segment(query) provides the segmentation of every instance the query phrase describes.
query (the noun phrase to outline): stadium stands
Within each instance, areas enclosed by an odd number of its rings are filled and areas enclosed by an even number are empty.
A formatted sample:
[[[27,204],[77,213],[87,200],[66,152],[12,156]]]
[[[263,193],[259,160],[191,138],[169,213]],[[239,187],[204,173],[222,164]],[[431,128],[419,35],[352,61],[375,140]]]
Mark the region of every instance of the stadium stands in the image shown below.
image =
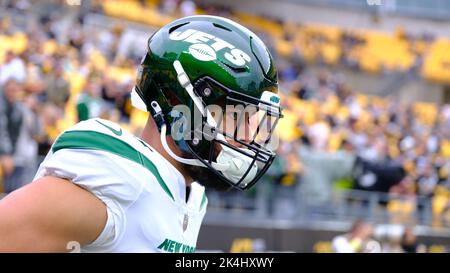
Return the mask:
[[[301,141],[309,142],[311,146],[332,154],[344,149],[349,149],[356,155],[376,161],[386,161],[398,163],[406,170],[406,176],[412,183],[402,179],[389,195],[390,200],[383,206],[392,217],[392,221],[409,222],[419,209],[418,202],[422,195],[430,199],[433,216],[439,218],[450,206],[450,141],[449,136],[450,106],[416,102],[410,104],[397,102],[390,99],[359,94],[344,90],[341,81],[329,75],[323,79],[321,75],[304,75],[299,70],[295,78],[314,84],[304,84],[307,96],[300,95],[299,87],[289,80],[281,82],[284,117],[279,124],[279,132],[282,145],[297,144]],[[377,74],[408,72],[419,64],[421,76],[428,80],[450,84],[450,41],[444,38],[432,39],[408,37],[401,29],[395,33],[385,33],[372,30],[358,31],[325,25],[311,24],[297,25],[286,22],[278,22],[265,17],[236,12],[230,16],[270,39],[280,61],[293,60],[296,56],[308,63],[321,63],[331,66],[350,64],[366,72]],[[99,34],[83,37],[83,42],[92,48],[77,48],[69,43],[63,43],[52,37],[39,38],[25,31],[0,35],[0,63],[3,63],[5,52],[12,51],[26,61],[30,75],[33,66],[39,69],[39,79],[51,74],[56,63],[61,63],[64,68],[64,77],[70,85],[70,98],[61,110],[63,116],[44,128],[47,139],[54,140],[58,134],[76,122],[78,118],[76,105],[79,95],[85,91],[85,83],[94,78],[99,81],[102,91],[101,100],[111,99],[102,115],[121,123],[124,127],[134,132],[139,132],[145,124],[147,114],[131,109],[128,94],[135,78],[136,61],[129,57],[123,60],[116,56],[111,58],[97,46]],[[174,19],[180,14],[162,14],[159,1],[112,1],[100,1],[105,15],[158,27]],[[288,170],[280,168],[274,176],[278,175],[281,187],[295,187],[301,185],[301,178],[305,171],[302,160],[294,149],[280,155],[287,161],[295,161],[294,167]],[[34,93],[27,86],[23,97],[37,95],[43,109],[48,104],[43,91]],[[38,43],[39,52],[30,52],[29,46]],[[433,186],[431,190],[422,190],[428,182]],[[205,9],[197,7],[197,13],[207,13]],[[107,95],[109,91],[116,92],[112,99]]]

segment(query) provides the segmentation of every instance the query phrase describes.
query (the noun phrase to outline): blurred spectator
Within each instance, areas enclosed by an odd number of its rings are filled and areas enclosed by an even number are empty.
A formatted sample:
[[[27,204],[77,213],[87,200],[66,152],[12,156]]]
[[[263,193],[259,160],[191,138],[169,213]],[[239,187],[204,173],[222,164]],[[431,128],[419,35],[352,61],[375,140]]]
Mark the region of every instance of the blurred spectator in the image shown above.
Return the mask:
[[[13,79],[18,82],[24,82],[26,78],[26,68],[23,60],[17,56],[11,51],[8,51],[6,54],[4,63],[0,66],[0,85],[4,85],[9,79]]]
[[[332,248],[335,253],[377,253],[381,252],[381,245],[376,241],[372,238],[374,230],[372,225],[362,220],[356,220],[353,224],[349,232],[349,233],[337,236],[332,240]]]
[[[97,47],[100,52],[106,57],[108,61],[114,61],[116,56],[119,44],[119,40],[122,35],[124,31],[123,25],[118,24],[114,24],[110,29],[99,31],[97,35]]]
[[[63,109],[70,96],[70,87],[68,82],[64,76],[64,71],[61,65],[57,64],[55,68],[45,77],[46,87],[46,100],[54,104]]]
[[[418,241],[417,237],[414,233],[413,229],[410,227],[405,227],[403,235],[401,241],[401,245],[403,252],[408,253],[422,253],[426,252],[426,246],[422,244],[419,244]]]
[[[317,150],[325,150],[328,140],[330,136],[330,127],[328,123],[323,120],[319,120],[313,124],[309,127],[307,132],[309,137],[311,141],[312,148],[316,149]]]
[[[191,16],[195,14],[196,12],[196,7],[195,3],[191,0],[183,0],[180,5],[180,8],[181,14],[183,17],[187,16]]]
[[[53,144],[60,132],[58,126],[58,122],[62,117],[62,110],[56,106],[50,103],[45,103],[41,108],[39,117],[40,119],[40,124],[42,124],[42,129],[40,133],[37,137],[39,162],[41,162],[50,150],[52,144]]]
[[[318,150],[311,146],[307,145],[302,145],[298,151],[298,154],[304,169],[301,180],[301,184],[298,188],[299,196],[306,199],[304,201],[311,205],[320,205],[329,200],[333,187],[332,183],[339,179],[351,176],[351,172],[353,168],[355,160],[355,155],[348,151],[342,150],[332,153],[322,150]]]
[[[20,12],[23,12],[29,9],[31,6],[30,2],[27,0],[4,0],[2,4],[3,5],[8,6],[6,7],[14,9]]]
[[[404,232],[404,228],[402,225],[394,224],[380,224],[376,226],[374,232],[374,236],[381,244],[383,253],[402,253],[403,251],[401,244],[402,238]]]
[[[178,4],[179,1],[177,0],[166,0],[160,2],[160,9],[162,13],[170,15],[174,15],[176,11]]]
[[[19,102],[18,102],[20,94],[19,95],[20,89],[19,84],[15,80],[11,79],[6,82],[1,91],[0,96],[0,140],[1,138],[0,147],[0,155],[6,155],[11,156],[14,152],[22,123],[23,121],[23,111],[21,106]]]
[[[371,162],[363,159],[359,157],[356,161],[354,171],[353,173],[355,181],[355,189],[362,190],[388,193],[391,187],[401,182],[405,176],[405,172],[402,166],[398,164],[394,164],[393,162]]]
[[[23,91],[21,85],[14,80],[9,80],[5,83],[0,100],[0,129],[1,133],[0,142],[1,146],[0,153],[2,164],[6,174],[5,187],[5,192],[8,193],[13,191],[26,183],[31,182],[32,177],[36,167],[37,153],[37,145],[34,137],[38,134],[39,126],[35,114],[27,107],[19,101],[19,97]],[[27,103],[33,104],[31,100]]]
[[[78,120],[81,121],[89,119],[94,117],[98,117],[102,115],[105,109],[105,105],[103,101],[100,96],[101,96],[101,91],[100,86],[97,80],[91,79],[86,82],[84,90],[79,96],[77,102],[77,110]]]
[[[308,100],[310,96],[308,89],[303,85],[302,85],[300,81],[294,81],[291,88],[291,93],[297,96],[297,98],[304,100]]]

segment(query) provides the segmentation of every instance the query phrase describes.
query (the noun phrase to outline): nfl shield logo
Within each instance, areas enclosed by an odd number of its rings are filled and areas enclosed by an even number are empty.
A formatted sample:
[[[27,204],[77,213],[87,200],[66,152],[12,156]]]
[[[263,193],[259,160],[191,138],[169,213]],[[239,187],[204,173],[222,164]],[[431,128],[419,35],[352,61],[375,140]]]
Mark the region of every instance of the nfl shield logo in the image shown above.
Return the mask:
[[[187,214],[184,215],[183,224],[183,232],[186,231],[188,224],[188,222],[189,218]]]

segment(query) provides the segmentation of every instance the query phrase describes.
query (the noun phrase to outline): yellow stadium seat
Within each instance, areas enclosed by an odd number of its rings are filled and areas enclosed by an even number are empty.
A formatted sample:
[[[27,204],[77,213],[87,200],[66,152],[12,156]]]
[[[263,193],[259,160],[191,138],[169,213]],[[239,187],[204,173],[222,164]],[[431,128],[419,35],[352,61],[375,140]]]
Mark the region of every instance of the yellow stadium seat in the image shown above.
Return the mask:
[[[357,48],[358,52],[356,60],[359,61],[361,67],[368,72],[377,73],[383,68],[396,71],[403,71],[409,69],[415,63],[415,56],[410,52],[409,47],[410,47],[409,43],[400,37],[396,37],[394,34],[374,31],[361,31],[360,33],[366,42],[361,46]]]
[[[121,83],[129,81],[135,79],[135,73],[134,69],[129,68],[113,67],[109,67],[107,70],[106,74],[111,78]]]
[[[410,222],[413,218],[412,217],[416,209],[416,203],[410,200],[398,200],[394,199],[389,201],[387,205],[387,209],[390,214],[390,219],[391,223],[406,223]]]
[[[19,54],[20,54],[26,50],[28,44],[28,40],[26,35],[23,33],[19,32],[10,37],[11,41],[11,48],[10,48],[14,53]]]
[[[422,122],[424,124],[431,126],[434,124],[438,114],[438,110],[436,104],[433,103],[417,102],[413,104],[413,111],[415,115],[415,118]]]
[[[446,158],[450,158],[450,140],[446,139],[442,140],[440,153],[442,157]]]
[[[280,56],[284,57],[288,58],[286,57],[292,56],[294,48],[293,47],[292,43],[283,39],[276,39],[275,42],[277,52]]]
[[[300,136],[300,132],[297,125],[298,120],[298,116],[294,113],[288,110],[284,110],[283,112],[284,118],[279,120],[277,127],[277,132],[281,140],[287,142],[295,141]]]
[[[327,97],[326,101],[322,104],[321,108],[321,112],[326,114],[329,115],[335,115],[339,108],[339,101],[338,97],[334,95],[331,95]]]
[[[136,128],[144,128],[146,124],[149,114],[150,113],[146,112],[133,108],[133,109],[130,114],[130,126],[135,129]]]
[[[440,38],[435,41],[431,46],[429,52],[425,57],[424,63],[422,67],[422,76],[427,79],[437,82],[444,83],[450,83],[450,39]]]
[[[329,138],[328,141],[328,149],[330,152],[334,152],[338,150],[340,147],[342,143],[342,135],[339,133],[331,133]]]
[[[77,96],[82,90],[84,86],[86,80],[85,77],[80,74],[70,72],[65,75],[69,81],[70,87],[70,92],[72,97]]]
[[[175,18],[165,15],[159,13],[157,9],[157,5],[151,3],[146,7],[142,6],[139,2],[135,1],[125,0],[120,1],[114,0],[109,1],[104,1],[103,6],[105,13],[110,16],[115,17],[123,18],[128,20],[147,24],[152,26],[161,27],[174,20]],[[126,8],[123,7],[126,6]]]
[[[434,196],[432,200],[432,211],[434,215],[440,215],[448,205],[450,200],[445,194],[438,194]]]
[[[25,34],[20,32],[17,33],[11,36],[0,35],[0,50],[3,54],[7,51],[11,50],[12,51],[16,54],[20,54],[24,52],[26,49],[28,44],[28,40]]]
[[[146,0],[145,2],[147,6],[149,6],[153,8],[159,7],[157,6],[160,4],[160,0]]]
[[[337,64],[340,58],[341,52],[340,48],[338,45],[332,44],[327,44],[329,43],[322,45],[321,49],[321,53],[326,64],[334,65]]]
[[[52,55],[57,51],[58,45],[56,41],[54,40],[49,40],[43,43],[45,44],[42,45],[43,53],[46,55]]]
[[[235,20],[243,24],[252,28],[254,28],[260,31],[263,31],[268,33],[275,37],[281,38],[283,36],[284,32],[283,27],[278,23],[268,19],[255,15],[240,12],[236,12],[235,15]]]
[[[104,70],[108,65],[108,62],[101,52],[97,50],[96,50],[92,52],[89,57],[90,57],[90,61],[94,67],[100,70]]]
[[[106,14],[113,17],[124,17],[123,13],[124,11],[125,10],[120,2],[121,1],[103,1],[103,9],[105,13]]]
[[[328,42],[339,42],[340,39],[342,35],[342,29],[337,26],[320,24],[308,24],[304,26],[304,31],[311,35],[318,35],[325,38]]]

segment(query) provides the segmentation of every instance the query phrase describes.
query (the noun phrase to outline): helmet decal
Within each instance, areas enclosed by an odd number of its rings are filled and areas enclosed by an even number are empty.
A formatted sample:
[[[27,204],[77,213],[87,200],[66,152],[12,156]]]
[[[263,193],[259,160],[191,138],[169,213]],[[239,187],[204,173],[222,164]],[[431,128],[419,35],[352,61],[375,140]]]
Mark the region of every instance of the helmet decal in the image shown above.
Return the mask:
[[[204,44],[194,44],[189,47],[189,52],[192,56],[201,61],[209,61],[216,60],[216,53],[213,48],[208,45]]]
[[[225,51],[223,54],[224,58],[232,63],[237,66],[243,66],[247,63],[251,61],[251,57],[246,53],[242,50],[237,48],[233,45],[225,41],[224,40],[202,31],[192,29],[188,29],[182,32],[180,31],[174,31],[169,35],[169,39],[176,41],[180,41],[187,42],[193,44],[189,48],[189,52],[197,59],[203,61],[208,61],[215,60],[216,52]]]

